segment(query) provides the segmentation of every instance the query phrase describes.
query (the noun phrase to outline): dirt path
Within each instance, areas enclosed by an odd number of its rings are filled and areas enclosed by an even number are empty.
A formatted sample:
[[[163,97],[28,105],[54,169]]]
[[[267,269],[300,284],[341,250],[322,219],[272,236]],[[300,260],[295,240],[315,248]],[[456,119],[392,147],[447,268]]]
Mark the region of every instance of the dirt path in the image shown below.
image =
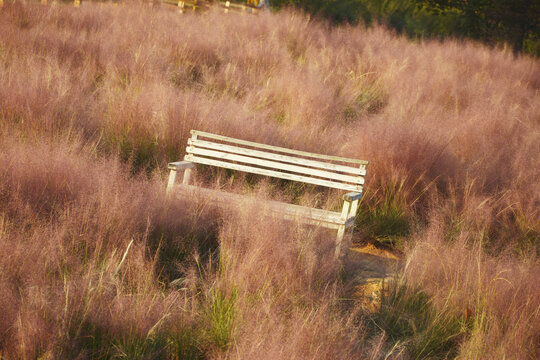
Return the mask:
[[[367,312],[374,312],[379,309],[383,286],[393,281],[396,277],[396,273],[400,258],[398,253],[389,249],[378,248],[371,244],[353,244],[350,250],[344,265],[348,274],[354,274],[349,280],[350,285],[349,290],[349,298],[353,299],[361,304],[362,308]]]

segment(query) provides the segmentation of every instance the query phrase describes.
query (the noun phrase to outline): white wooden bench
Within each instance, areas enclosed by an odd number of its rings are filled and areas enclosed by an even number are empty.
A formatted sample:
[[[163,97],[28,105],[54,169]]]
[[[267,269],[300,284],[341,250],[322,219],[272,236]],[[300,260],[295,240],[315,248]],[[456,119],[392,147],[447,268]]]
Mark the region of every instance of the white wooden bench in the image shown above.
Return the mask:
[[[184,161],[169,163],[168,167],[170,171],[167,188],[169,194],[175,189],[202,191],[218,201],[230,202],[242,198],[242,195],[207,189],[190,185],[194,164],[201,164],[300,182],[349,191],[343,196],[344,204],[341,212],[337,212],[272,201],[265,202],[265,208],[283,217],[329,228],[337,229],[335,256],[339,258],[342,254],[342,242],[347,231],[345,251],[349,247],[359,202],[362,194],[367,161],[312,153],[263,144],[192,130],[192,136],[188,141]],[[175,184],[178,172],[184,170],[182,185]]]

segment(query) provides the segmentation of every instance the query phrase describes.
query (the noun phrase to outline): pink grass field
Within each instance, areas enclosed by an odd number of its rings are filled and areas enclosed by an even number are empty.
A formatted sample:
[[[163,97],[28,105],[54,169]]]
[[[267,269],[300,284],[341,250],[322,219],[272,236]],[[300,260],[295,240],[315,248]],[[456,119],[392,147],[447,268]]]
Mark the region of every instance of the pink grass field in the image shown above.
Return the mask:
[[[249,14],[217,12],[181,14],[169,7],[137,2],[116,5],[85,3],[80,7],[9,1],[0,10],[0,359],[448,359],[536,359],[540,357],[540,71],[538,59],[515,55],[507,48],[492,49],[473,42],[422,40],[413,42],[382,27],[334,26],[295,11]],[[390,300],[378,314],[368,314],[346,296],[349,274],[332,260],[333,233],[267,218],[251,219],[238,207],[218,211],[197,200],[165,197],[166,162],[182,159],[191,128],[306,151],[370,160],[354,241],[378,243],[388,240],[403,253],[398,278],[406,299],[426,298],[423,307]],[[294,197],[288,189],[262,181],[254,186],[255,197]],[[323,200],[308,191],[296,201],[336,206],[339,197],[332,192]],[[399,315],[396,322],[383,321],[385,312]],[[250,187],[241,181],[236,188],[246,193]],[[215,178],[199,178],[201,182],[217,185]]]

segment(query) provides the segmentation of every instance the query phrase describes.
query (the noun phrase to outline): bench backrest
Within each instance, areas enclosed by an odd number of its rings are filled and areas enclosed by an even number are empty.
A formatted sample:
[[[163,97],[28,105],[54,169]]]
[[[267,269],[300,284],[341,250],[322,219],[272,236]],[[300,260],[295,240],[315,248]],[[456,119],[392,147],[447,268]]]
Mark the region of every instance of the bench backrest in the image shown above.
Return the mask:
[[[350,191],[362,192],[366,170],[367,161],[311,153],[258,143],[192,130],[184,160],[189,162],[208,165],[235,170],[289,180],[301,182]]]

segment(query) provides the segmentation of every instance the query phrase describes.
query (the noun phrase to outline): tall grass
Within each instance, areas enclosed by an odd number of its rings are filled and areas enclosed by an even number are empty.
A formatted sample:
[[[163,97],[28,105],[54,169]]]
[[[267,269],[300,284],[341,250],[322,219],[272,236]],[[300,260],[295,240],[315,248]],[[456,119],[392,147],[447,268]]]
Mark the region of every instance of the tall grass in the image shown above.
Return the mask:
[[[9,2],[0,11],[0,255],[0,355],[6,358],[373,358],[537,358],[538,323],[539,177],[540,72],[537,60],[467,42],[409,41],[383,28],[333,27],[298,12],[264,13],[253,16],[212,12],[185,15],[149,4],[100,6],[89,3],[79,8]],[[298,149],[371,160],[357,226],[358,238],[400,246],[404,251],[403,284],[373,318],[341,298],[348,278],[332,260],[332,233],[259,216],[256,203],[219,211],[196,199],[167,199],[164,194],[165,163],[181,158],[191,128]],[[235,176],[242,190],[256,192],[255,198],[281,197],[304,203],[338,207],[338,195]],[[199,172],[197,181],[222,186],[220,175],[208,170]]]
[[[456,312],[466,323],[468,340],[460,345],[460,358],[474,359],[491,358],[535,358],[539,356],[538,341],[540,334],[538,329],[540,302],[539,293],[540,287],[535,278],[540,274],[537,259],[533,254],[528,254],[527,261],[520,261],[508,254],[501,254],[496,257],[487,255],[483,249],[483,239],[471,239],[474,235],[466,231],[460,231],[458,238],[449,244],[442,241],[442,230],[439,223],[434,222],[426,233],[410,253],[404,273],[408,282],[414,286],[421,286],[432,299],[434,306],[442,312]]]

